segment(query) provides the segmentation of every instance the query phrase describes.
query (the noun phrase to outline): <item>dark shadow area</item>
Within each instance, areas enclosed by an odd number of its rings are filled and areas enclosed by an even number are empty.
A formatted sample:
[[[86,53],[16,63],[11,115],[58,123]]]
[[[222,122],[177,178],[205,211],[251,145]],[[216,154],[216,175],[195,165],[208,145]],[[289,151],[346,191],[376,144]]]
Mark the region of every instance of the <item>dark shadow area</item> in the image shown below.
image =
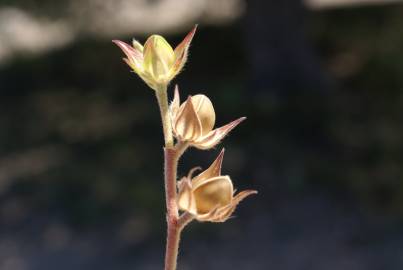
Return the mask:
[[[259,195],[245,200],[235,212],[235,217],[224,224],[192,223],[184,233],[180,257],[180,269],[364,270],[398,270],[403,268],[403,125],[403,34],[403,7],[398,5],[310,11],[299,1],[260,1],[252,0],[243,17],[225,26],[200,26],[192,45],[188,64],[175,82],[180,85],[182,97],[202,92],[212,99],[217,115],[217,126],[241,116],[249,117],[216,149],[208,152],[188,151],[180,165],[179,176],[186,175],[189,169],[200,164],[205,169],[223,146],[227,149],[222,173],[231,175],[237,189],[253,188],[259,190]],[[162,135],[157,105],[152,91],[121,61],[123,53],[106,38],[81,35],[71,44],[40,54],[16,54],[0,67],[0,269],[13,270],[65,269],[90,270],[162,269],[165,229],[162,175]],[[165,35],[172,44],[177,44],[185,33]],[[50,1],[45,13],[54,14],[54,2]],[[23,7],[33,5],[35,1],[19,1]],[[143,43],[147,36],[143,34],[135,37]],[[117,37],[128,42],[133,36]]]

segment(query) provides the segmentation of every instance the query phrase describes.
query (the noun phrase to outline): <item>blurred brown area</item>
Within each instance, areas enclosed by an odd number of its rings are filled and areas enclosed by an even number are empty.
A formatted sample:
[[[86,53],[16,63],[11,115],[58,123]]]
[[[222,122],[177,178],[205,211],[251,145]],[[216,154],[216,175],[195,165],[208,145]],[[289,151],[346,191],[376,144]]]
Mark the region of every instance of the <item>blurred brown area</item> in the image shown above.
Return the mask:
[[[259,190],[259,195],[245,201],[236,212],[236,217],[223,224],[191,224],[184,233],[179,265],[183,269],[292,269],[397,270],[403,268],[403,130],[401,118],[403,114],[403,6],[399,4],[346,6],[342,3],[323,10],[298,0],[268,1],[213,0],[181,1],[170,0],[64,1],[5,0],[0,2],[0,269],[10,270],[65,269],[162,269],[165,228],[162,177],[162,138],[158,111],[153,94],[129,69],[121,60],[123,54],[110,42],[112,38],[144,41],[149,33],[163,33],[172,44],[177,44],[194,23],[200,24],[185,71],[174,81],[180,85],[182,96],[203,92],[211,98],[217,111],[218,125],[246,114],[248,120],[235,130],[221,145],[227,149],[222,173],[231,175],[238,189],[251,188]],[[206,152],[188,151],[180,165],[180,177],[196,166],[207,167],[220,148]]]

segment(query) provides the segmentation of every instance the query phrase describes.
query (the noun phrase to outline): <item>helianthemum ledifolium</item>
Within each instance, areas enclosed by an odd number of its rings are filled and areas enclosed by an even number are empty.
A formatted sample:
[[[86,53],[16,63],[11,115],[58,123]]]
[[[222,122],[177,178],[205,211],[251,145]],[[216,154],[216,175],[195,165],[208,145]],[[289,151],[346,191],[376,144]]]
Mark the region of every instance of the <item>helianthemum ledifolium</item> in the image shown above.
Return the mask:
[[[155,91],[161,114],[165,144],[164,149],[164,176],[167,217],[167,238],[165,260],[165,270],[176,270],[180,236],[184,227],[193,220],[215,222],[223,222],[230,218],[239,202],[248,196],[258,193],[254,190],[245,190],[236,194],[230,176],[221,174],[224,151],[223,149],[209,168],[194,176],[195,169],[190,170],[189,174],[178,182],[177,177],[178,161],[187,148],[194,147],[203,150],[211,149],[218,145],[226,135],[246,118],[241,117],[219,128],[215,128],[216,114],[212,103],[208,97],[203,94],[189,96],[181,105],[178,86],[176,86],[173,100],[169,107],[168,102],[167,88],[171,81],[182,69],[186,62],[189,48],[197,27],[195,26],[175,49],[161,36],[153,35],[147,39],[144,46],[134,39],[131,46],[123,41],[116,40],[112,41],[120,47],[127,57],[123,59],[131,68],[137,74],[144,80],[147,85]]]

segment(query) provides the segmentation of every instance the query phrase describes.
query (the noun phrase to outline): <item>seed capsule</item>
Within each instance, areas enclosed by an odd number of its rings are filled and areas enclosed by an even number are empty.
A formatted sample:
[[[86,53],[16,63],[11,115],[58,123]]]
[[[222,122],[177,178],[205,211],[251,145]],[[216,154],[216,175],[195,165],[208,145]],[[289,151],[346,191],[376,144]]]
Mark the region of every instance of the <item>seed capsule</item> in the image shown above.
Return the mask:
[[[240,201],[241,201],[248,196],[258,192],[254,190],[246,190],[241,192],[234,196],[233,184],[229,176],[221,176],[221,170],[224,152],[224,151],[223,149],[217,158],[209,168],[198,175],[192,178],[192,171],[188,176],[183,178],[179,183],[179,191],[177,200],[178,206],[181,210],[186,211],[194,215],[196,219],[200,221],[223,222],[229,218],[235,210]]]
[[[175,137],[180,141],[189,143],[190,145],[200,149],[209,149],[215,146],[233,129],[241,122],[247,118],[242,117],[226,125],[219,128],[213,129],[215,124],[216,117],[214,108],[210,100],[207,96],[200,94],[193,96],[189,96],[187,100],[180,105],[179,89],[176,86],[174,99],[171,104],[170,108],[173,130]]]

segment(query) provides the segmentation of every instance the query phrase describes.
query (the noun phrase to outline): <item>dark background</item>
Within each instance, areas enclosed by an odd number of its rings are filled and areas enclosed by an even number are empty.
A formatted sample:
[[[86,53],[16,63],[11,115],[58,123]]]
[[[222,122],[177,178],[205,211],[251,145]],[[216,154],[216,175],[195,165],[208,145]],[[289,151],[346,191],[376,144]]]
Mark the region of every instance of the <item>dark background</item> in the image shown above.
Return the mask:
[[[205,152],[189,150],[180,165],[179,176],[186,175],[189,169],[197,165],[208,166],[223,146],[227,149],[222,173],[230,174],[237,189],[258,189],[259,194],[242,202],[232,219],[223,224],[193,223],[184,231],[178,269],[363,270],[397,270],[403,268],[403,7],[400,3],[384,5],[336,5],[325,8],[314,5],[309,8],[298,0],[268,1],[137,1],[47,1],[20,0],[0,2],[0,270],[86,269],[91,270],[162,269],[165,231],[162,167],[162,136],[158,110],[153,93],[121,60],[122,53],[110,39],[130,40],[133,36],[143,43],[150,32],[163,34],[175,46],[195,22],[200,24],[192,44],[188,65],[175,81],[180,85],[182,97],[202,92],[210,97],[216,109],[218,126],[243,115],[249,118],[232,132],[217,149]]]

